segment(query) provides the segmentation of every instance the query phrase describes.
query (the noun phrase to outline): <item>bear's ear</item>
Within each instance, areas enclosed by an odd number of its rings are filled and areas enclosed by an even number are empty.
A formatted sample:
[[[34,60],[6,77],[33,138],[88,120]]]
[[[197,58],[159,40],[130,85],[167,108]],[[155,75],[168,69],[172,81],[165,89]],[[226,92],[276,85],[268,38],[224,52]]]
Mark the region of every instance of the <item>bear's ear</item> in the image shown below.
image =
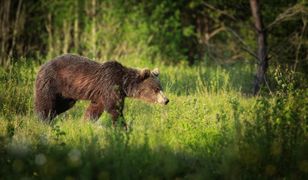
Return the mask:
[[[153,75],[157,77],[158,75],[159,77],[159,70],[160,69],[156,68],[151,71],[151,72]]]
[[[141,80],[143,80],[149,77],[150,77],[151,73],[152,72],[148,69],[143,69],[141,70],[140,71],[140,75],[139,76]]]

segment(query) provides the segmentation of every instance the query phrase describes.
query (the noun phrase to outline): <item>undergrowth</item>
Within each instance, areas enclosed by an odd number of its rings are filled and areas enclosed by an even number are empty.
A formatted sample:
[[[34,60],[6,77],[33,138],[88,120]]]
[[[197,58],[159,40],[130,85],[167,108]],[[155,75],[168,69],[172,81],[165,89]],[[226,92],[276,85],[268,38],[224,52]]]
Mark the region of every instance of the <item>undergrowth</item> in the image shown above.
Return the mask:
[[[109,117],[106,113],[96,122],[88,122],[83,119],[83,115],[88,102],[78,102],[74,108],[56,118],[50,125],[38,120],[33,112],[33,95],[35,76],[39,65],[28,63],[20,63],[11,66],[8,70],[0,69],[0,179],[18,179],[22,178],[35,179],[169,179],[268,179],[276,178],[295,179],[305,179],[308,175],[308,150],[307,89],[298,89],[291,87],[292,83],[282,78],[279,73],[272,74],[277,82],[277,86],[274,92],[256,97],[249,96],[252,79],[250,68],[244,65],[234,65],[227,68],[222,66],[188,67],[179,65],[175,67],[160,65],[162,83],[170,102],[167,106],[151,105],[132,99],[127,99],[125,103],[124,115],[129,127],[127,132],[120,128],[113,128]],[[146,64],[152,68],[154,64]]]

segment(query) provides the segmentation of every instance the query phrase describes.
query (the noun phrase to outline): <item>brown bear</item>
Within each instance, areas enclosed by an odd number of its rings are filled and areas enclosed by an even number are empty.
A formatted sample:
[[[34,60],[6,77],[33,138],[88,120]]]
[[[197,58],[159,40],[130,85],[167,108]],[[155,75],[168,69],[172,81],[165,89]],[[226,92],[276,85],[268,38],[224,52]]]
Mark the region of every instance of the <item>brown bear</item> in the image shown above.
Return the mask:
[[[85,113],[86,118],[95,120],[99,118],[103,111],[107,111],[111,115],[114,125],[119,117],[123,117],[122,111],[125,97],[130,97],[140,99],[153,103],[167,104],[170,100],[163,94],[161,85],[158,79],[159,73],[157,69],[151,71],[147,69],[140,70],[126,67],[115,61],[108,61],[102,64],[98,63],[87,58],[75,55],[67,54],[58,57],[42,65],[37,75],[35,87],[35,110],[39,118],[50,121],[56,116],[72,108],[77,100],[90,100],[91,102]]]

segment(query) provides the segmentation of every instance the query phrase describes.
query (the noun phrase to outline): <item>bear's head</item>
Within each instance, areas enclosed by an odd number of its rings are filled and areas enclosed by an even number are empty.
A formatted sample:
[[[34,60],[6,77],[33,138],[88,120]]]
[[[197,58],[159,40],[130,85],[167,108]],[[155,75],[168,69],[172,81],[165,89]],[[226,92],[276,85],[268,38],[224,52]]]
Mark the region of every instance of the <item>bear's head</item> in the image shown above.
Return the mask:
[[[151,71],[152,70],[146,69],[140,70],[139,78],[140,80],[137,86],[135,93],[135,98],[141,99],[147,102],[153,103],[157,103],[165,105],[167,105],[169,101],[169,99],[164,95],[162,87],[158,78],[159,74],[159,71],[156,67],[155,69]]]

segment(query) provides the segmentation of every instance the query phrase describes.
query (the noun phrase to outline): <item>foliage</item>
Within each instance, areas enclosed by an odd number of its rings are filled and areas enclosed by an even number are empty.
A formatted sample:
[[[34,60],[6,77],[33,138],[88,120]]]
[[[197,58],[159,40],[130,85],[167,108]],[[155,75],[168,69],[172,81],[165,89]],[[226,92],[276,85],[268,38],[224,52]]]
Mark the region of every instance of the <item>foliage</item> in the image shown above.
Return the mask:
[[[256,48],[255,32],[252,26],[249,2],[244,0],[236,1],[217,0],[203,1],[198,0],[188,1],[159,0],[154,2],[131,0],[127,1],[119,0],[57,0],[35,1],[9,0],[1,2],[4,8],[8,6],[10,11],[3,10],[3,24],[0,35],[2,46],[1,64],[6,66],[12,61],[18,60],[20,56],[32,57],[39,56],[46,56],[52,58],[60,54],[70,52],[81,54],[93,58],[105,60],[110,59],[142,59],[139,61],[163,62],[168,64],[172,63],[187,62],[192,65],[204,62],[227,63],[238,61],[254,60],[253,54]],[[289,0],[285,1],[265,1],[261,3],[261,9],[268,37],[270,62],[275,65],[277,64],[293,66],[298,71],[303,72],[307,65],[306,56],[307,42],[307,17],[308,11],[305,2],[301,1]]]

